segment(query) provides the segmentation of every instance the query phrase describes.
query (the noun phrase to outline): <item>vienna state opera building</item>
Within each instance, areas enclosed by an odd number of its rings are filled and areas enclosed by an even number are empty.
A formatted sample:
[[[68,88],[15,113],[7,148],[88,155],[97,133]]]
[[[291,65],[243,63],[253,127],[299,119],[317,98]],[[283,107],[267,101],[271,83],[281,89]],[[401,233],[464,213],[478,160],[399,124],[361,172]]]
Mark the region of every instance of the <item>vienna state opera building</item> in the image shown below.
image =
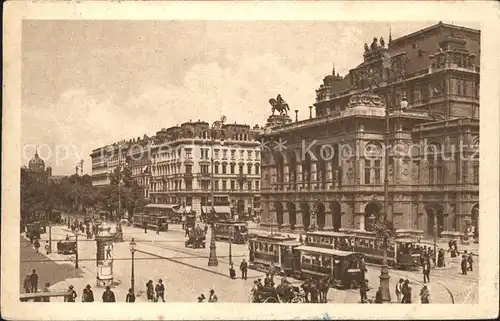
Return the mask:
[[[284,231],[324,230],[339,231],[371,231],[376,218],[383,214],[397,229],[422,234],[426,237],[457,238],[467,234],[477,239],[479,214],[479,119],[480,31],[441,23],[396,39],[374,38],[364,45],[364,53],[360,64],[343,77],[333,72],[325,77],[316,92],[316,102],[309,108],[309,119],[298,121],[296,110],[294,120],[284,112],[269,117],[267,126],[260,136],[262,153],[261,197],[262,213],[261,225]],[[388,208],[384,208],[384,196],[385,166],[387,166],[388,188]],[[385,150],[388,154],[388,164],[385,163]]]

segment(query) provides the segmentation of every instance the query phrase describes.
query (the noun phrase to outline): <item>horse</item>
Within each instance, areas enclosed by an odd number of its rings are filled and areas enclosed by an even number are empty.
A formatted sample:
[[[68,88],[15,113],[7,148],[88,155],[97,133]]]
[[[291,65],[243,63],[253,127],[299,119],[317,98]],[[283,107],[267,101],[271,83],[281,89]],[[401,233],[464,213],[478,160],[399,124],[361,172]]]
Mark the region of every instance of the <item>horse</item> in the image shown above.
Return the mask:
[[[280,102],[273,98],[269,99],[269,101],[272,107],[272,113],[274,116],[274,112],[277,111],[281,114],[279,115],[287,115],[287,111],[290,110],[289,105],[285,102]]]
[[[329,275],[326,275],[318,281],[318,285],[319,299],[320,303],[327,303],[327,295],[333,280],[333,277]]]

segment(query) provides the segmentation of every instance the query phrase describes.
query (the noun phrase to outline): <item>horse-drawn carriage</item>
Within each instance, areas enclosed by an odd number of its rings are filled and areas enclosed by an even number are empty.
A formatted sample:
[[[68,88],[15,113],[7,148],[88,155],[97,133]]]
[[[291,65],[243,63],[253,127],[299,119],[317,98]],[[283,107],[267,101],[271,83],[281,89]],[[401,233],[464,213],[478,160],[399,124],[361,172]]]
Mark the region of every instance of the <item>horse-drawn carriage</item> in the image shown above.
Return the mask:
[[[258,287],[252,290],[250,296],[250,302],[255,303],[300,303],[304,302],[304,294],[300,287],[287,283],[278,285],[276,288],[271,286],[265,287],[266,286]]]
[[[205,244],[206,236],[205,231],[199,227],[195,227],[195,228],[190,229],[188,233],[188,238],[185,242],[185,247],[199,248],[200,247],[205,248]]]

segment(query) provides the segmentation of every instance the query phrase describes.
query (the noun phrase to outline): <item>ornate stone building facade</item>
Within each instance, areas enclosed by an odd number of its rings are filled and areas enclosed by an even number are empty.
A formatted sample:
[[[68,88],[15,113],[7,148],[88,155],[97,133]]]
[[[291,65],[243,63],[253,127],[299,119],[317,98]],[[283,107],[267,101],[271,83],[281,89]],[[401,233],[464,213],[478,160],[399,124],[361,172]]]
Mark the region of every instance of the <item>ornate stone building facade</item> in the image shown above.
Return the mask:
[[[208,123],[202,121],[190,122],[163,129],[151,137],[146,136],[122,141],[93,150],[91,155],[93,186],[97,188],[110,184],[109,176],[117,167],[128,166],[134,179],[143,190],[145,199],[151,203],[150,207],[170,209],[180,205],[201,215],[202,207],[211,205],[213,191],[215,209],[229,214],[232,208],[234,213],[241,214],[260,209],[260,154],[259,143],[256,139],[260,128],[239,124],[224,124],[219,132],[225,137],[218,136],[212,140],[212,131]]]
[[[326,77],[316,93],[315,116],[307,120],[268,126],[261,136],[264,148],[262,152],[262,226],[272,225],[283,230],[323,229],[328,230],[371,230],[374,219],[383,214],[399,229],[420,230],[430,237],[437,231],[439,238],[456,237],[469,228],[478,234],[479,205],[479,66],[480,31],[441,23],[394,40],[389,36],[388,44],[375,38],[369,47],[366,43],[363,62],[343,78],[334,72]],[[384,166],[388,166],[389,206],[384,209]],[[388,145],[385,149],[384,139],[387,118],[389,122]],[[384,154],[387,150],[390,163],[384,164]]]
[[[220,130],[220,134],[215,135],[207,122],[198,121],[184,123],[180,125],[161,130],[156,135],[157,143],[151,149],[151,189],[150,194],[152,202],[158,204],[184,205],[198,214],[207,211],[206,206],[213,205],[218,212],[230,214],[232,208],[233,213],[242,215],[260,207],[260,154],[259,143],[256,139],[258,128],[251,128],[247,125],[235,124],[223,124]]]

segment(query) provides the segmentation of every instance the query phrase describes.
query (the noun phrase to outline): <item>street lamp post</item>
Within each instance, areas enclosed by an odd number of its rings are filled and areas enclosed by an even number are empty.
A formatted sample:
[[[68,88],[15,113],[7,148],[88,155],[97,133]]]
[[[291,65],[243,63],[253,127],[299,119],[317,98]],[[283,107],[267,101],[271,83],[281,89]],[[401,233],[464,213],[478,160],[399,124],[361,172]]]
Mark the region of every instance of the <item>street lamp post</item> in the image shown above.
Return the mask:
[[[214,201],[214,146],[215,140],[214,135],[215,137],[216,132],[221,130],[226,118],[225,116],[222,116],[220,121],[217,121],[212,124],[211,139],[210,138],[211,152],[211,169],[210,174],[211,182],[210,180],[211,190],[211,210],[210,208],[211,217],[210,221],[211,227],[211,231],[210,250],[209,255],[208,266],[218,266],[218,261],[216,253],[215,230],[214,224],[213,220],[215,219]]]
[[[75,229],[74,232],[76,244],[75,245],[76,250],[75,253],[75,269],[77,269],[79,268],[79,264],[78,251],[79,253],[78,246],[78,229]]]
[[[385,209],[384,217],[384,222],[387,221],[387,216],[389,204],[389,178],[388,171],[389,159],[388,150],[390,130],[389,105],[389,92],[391,89],[392,82],[391,73],[391,59],[388,53],[386,52],[383,58],[382,63],[387,75],[387,88],[385,92],[385,123],[384,146],[384,211]],[[380,285],[382,292],[382,298],[383,302],[390,302],[391,300],[389,282],[390,278],[387,260],[387,237],[384,237],[383,250],[383,263],[381,268],[381,272],[379,277],[380,281]]]
[[[234,235],[234,231],[233,226],[230,226],[230,230],[229,245],[229,264],[232,265],[232,239]]]
[[[135,272],[134,263],[136,247],[136,243],[133,237],[131,241],[129,244],[130,251],[132,256],[131,265],[131,286],[133,293],[135,290],[135,278],[134,276]]]
[[[47,250],[47,254],[51,254],[52,252],[52,246],[51,229],[52,225],[51,220],[52,208],[50,208],[49,211],[48,215],[49,231],[49,245]]]

